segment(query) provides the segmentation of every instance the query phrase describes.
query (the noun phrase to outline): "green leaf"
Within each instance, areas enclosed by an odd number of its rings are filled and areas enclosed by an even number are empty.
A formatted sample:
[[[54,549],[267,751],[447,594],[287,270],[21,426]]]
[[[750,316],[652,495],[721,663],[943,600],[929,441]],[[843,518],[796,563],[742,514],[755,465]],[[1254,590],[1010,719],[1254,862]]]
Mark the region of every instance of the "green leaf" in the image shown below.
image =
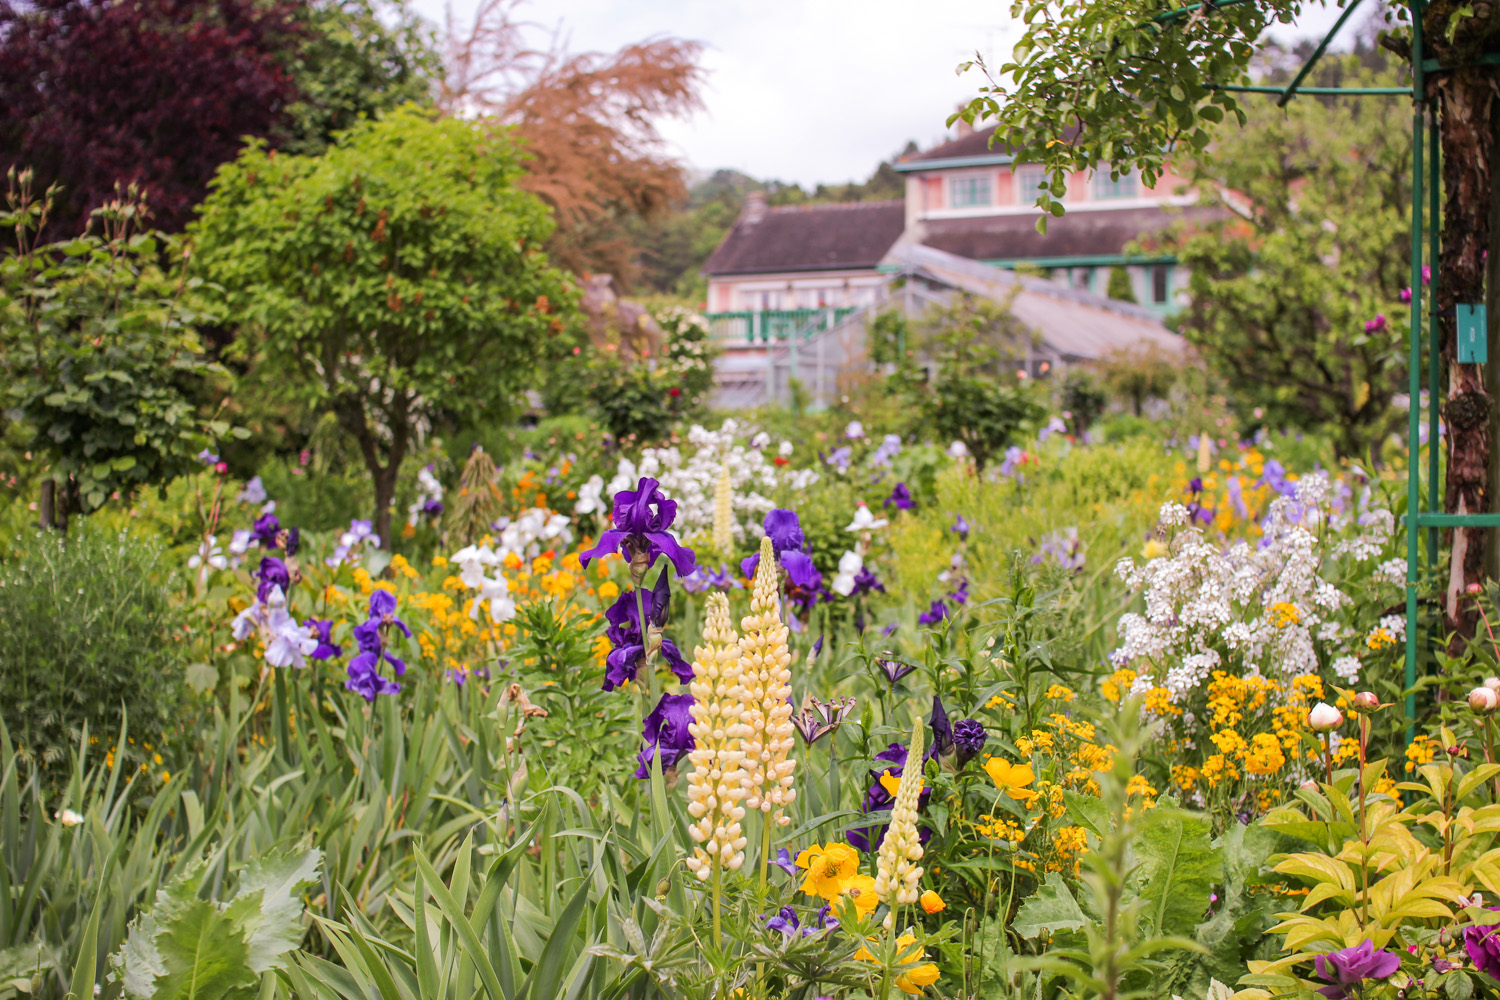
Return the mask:
[[[1012,925],[1016,932],[1026,938],[1055,933],[1060,930],[1079,930],[1086,926],[1088,921],[1060,874],[1053,872],[1047,874],[1044,884],[1040,886],[1035,894],[1023,902]]]
[[[274,853],[263,859],[252,859],[241,878],[235,901],[254,900],[259,904],[241,926],[247,933],[250,967],[257,974],[281,967],[281,957],[296,948],[301,941],[303,904],[296,894],[301,888],[316,881],[321,860],[321,851],[313,849],[294,854]]]
[[[162,963],[163,974],[154,981],[149,1000],[237,1000],[255,996],[259,978],[249,967],[249,948],[230,917],[208,900],[194,900],[175,912],[170,923],[162,927],[154,941]]]
[[[1154,935],[1189,934],[1197,927],[1209,905],[1209,897],[1222,872],[1222,856],[1213,848],[1210,837],[1211,823],[1205,815],[1158,805],[1151,813],[1133,845],[1138,862],[1132,881],[1139,898],[1146,902],[1143,922]]]

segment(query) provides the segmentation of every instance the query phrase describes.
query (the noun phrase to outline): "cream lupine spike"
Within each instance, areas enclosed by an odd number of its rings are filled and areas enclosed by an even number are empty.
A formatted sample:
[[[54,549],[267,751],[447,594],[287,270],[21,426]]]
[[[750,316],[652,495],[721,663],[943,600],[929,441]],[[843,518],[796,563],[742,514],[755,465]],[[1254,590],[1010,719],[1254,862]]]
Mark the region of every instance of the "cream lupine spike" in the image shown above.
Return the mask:
[[[897,790],[888,829],[879,849],[874,890],[880,900],[889,902],[894,895],[893,906],[918,903],[920,894],[919,883],[924,870],[918,863],[924,857],[917,824],[919,799],[924,779],[923,757],[925,738],[925,728],[920,718],[915,725]],[[888,930],[893,920],[889,914],[886,919]]]
[[[716,488],[712,530],[713,544],[720,554],[725,555],[731,552],[733,544],[733,489],[727,464],[722,464]]]
[[[740,666],[749,733],[744,739],[747,796],[745,806],[769,814],[775,809],[775,823],[785,826],[791,821],[783,810],[795,800],[794,777],[795,760],[787,758],[794,743],[789,662],[788,629],[781,621],[779,603],[779,573],[770,537],[761,538],[760,559],[752,591],[751,614],[741,619]]]
[[[710,879],[716,861],[724,870],[738,870],[743,863],[747,839],[742,835],[741,821],[747,812],[740,802],[748,794],[743,784],[741,739],[749,732],[742,720],[745,713],[740,682],[738,637],[731,624],[727,596],[716,592],[708,598],[706,622],[703,631],[703,644],[695,649],[694,677],[689,686],[692,697],[690,732],[697,746],[689,755],[693,768],[688,778],[688,812],[694,820],[688,831],[699,846],[685,864],[702,881]]]

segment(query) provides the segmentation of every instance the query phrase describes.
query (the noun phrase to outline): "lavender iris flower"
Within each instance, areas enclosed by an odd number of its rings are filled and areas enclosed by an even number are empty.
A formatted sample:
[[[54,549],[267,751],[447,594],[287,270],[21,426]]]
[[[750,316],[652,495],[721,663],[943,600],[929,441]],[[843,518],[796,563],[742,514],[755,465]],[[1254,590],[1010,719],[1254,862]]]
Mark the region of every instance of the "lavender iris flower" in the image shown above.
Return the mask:
[[[695,567],[695,557],[693,551],[682,546],[668,530],[675,519],[677,504],[662,493],[657,480],[644,477],[638,481],[637,489],[620,491],[615,495],[612,516],[614,527],[604,532],[593,548],[581,554],[581,563],[586,567],[590,560],[618,552],[634,565],[638,559],[644,561],[641,574],[655,562],[658,556],[665,555],[673,565],[679,576],[687,576]]]
[[[966,520],[962,514],[958,514],[954,523],[950,530],[959,535],[960,541],[966,542],[971,528],[970,523]]]
[[[892,464],[892,458],[901,451],[901,439],[899,435],[893,434],[886,434],[883,439],[881,444],[868,458],[868,464],[873,467],[889,468]]]
[[[281,559],[274,557],[264,557],[255,573],[258,580],[257,599],[263,605],[273,589],[280,588],[284,595],[290,592],[290,577],[288,568]]]
[[[960,767],[979,754],[987,741],[988,735],[982,723],[975,719],[964,719],[955,724],[953,730],[953,740],[958,751],[957,761]]]
[[[650,778],[652,758],[659,759],[663,772],[675,767],[679,761],[694,749],[696,743],[689,731],[691,720],[691,707],[696,700],[689,694],[665,694],[644,721],[643,730],[645,745],[638,755],[639,765],[635,773],[636,778]]]
[[[1351,991],[1366,979],[1386,979],[1400,968],[1400,958],[1395,952],[1375,951],[1372,941],[1366,940],[1359,945],[1316,957],[1314,965],[1318,976],[1333,983],[1316,991],[1334,1000],[1348,997]]]
[[[894,505],[899,509],[905,510],[912,509],[915,505],[908,486],[903,482],[896,484],[891,493],[885,500],[883,506],[888,507]]]
[[[311,628],[318,641],[318,646],[310,655],[311,659],[322,660],[336,659],[342,656],[341,646],[332,642],[331,637],[331,628],[333,624],[331,620],[309,619],[304,622],[304,627]]]
[[[765,920],[765,926],[768,931],[777,931],[790,938],[797,933],[801,927],[800,922],[791,906],[783,906],[777,916]],[[811,933],[812,928],[802,930],[803,935]]]
[[[779,850],[776,858],[772,863],[776,865],[786,872],[790,876],[796,877],[798,871],[790,851],[784,847]]]

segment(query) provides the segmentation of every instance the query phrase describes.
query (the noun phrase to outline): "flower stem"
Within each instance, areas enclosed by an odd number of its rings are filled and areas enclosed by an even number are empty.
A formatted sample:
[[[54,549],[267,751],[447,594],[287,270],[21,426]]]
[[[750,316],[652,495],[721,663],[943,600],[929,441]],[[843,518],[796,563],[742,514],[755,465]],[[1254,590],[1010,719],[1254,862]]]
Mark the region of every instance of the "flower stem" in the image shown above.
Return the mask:
[[[654,659],[650,654],[648,634],[649,626],[644,607],[644,594],[642,585],[637,584],[634,589],[642,647],[641,671],[645,674],[647,696],[647,713],[653,710],[658,699],[657,683]]]
[[[717,857],[713,862],[713,932],[716,949],[722,947],[721,932],[722,919],[721,915],[722,907],[722,865]]]

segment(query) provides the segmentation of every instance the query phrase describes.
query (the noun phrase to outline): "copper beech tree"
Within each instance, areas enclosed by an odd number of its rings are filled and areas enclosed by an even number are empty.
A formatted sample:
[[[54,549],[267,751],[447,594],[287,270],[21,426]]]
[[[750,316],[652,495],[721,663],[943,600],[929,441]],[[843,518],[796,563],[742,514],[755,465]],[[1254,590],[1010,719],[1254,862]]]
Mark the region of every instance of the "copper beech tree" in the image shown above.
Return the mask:
[[[667,117],[687,115],[699,108],[701,44],[676,38],[659,38],[628,45],[613,53],[570,53],[557,31],[548,35],[516,15],[520,0],[482,0],[470,24],[457,25],[450,10],[446,27],[446,76],[441,85],[438,103],[449,114],[480,117],[515,129],[527,158],[520,186],[541,198],[553,211],[558,226],[547,248],[554,261],[576,273],[602,272],[615,275],[627,287],[635,277],[634,247],[625,226],[631,217],[653,219],[685,197],[682,166],[665,151],[656,123]],[[545,36],[544,45],[531,43],[539,34]]]

